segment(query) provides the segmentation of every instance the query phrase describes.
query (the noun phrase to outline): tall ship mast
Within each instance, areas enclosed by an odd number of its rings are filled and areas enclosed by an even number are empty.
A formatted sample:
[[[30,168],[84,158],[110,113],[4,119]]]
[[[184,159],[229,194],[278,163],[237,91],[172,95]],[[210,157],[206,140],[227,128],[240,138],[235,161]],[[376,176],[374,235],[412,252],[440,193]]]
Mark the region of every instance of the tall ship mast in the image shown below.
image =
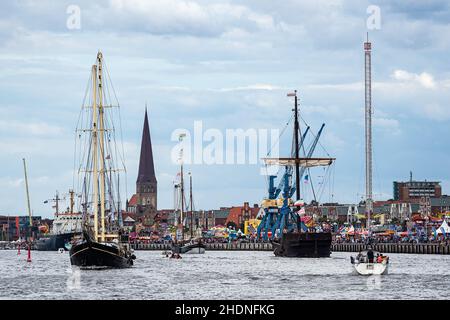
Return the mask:
[[[180,191],[180,214],[177,220],[177,228],[175,237],[176,237],[175,241],[172,245],[172,250],[173,254],[177,255],[187,253],[194,254],[205,254],[206,246],[202,243],[201,238],[195,240],[193,230],[193,207],[192,184],[192,175],[193,174],[189,173],[190,179],[189,192],[190,204],[190,213],[188,216],[185,206],[184,183],[183,148],[180,151],[180,184],[176,185],[176,190],[179,189]],[[185,235],[184,231],[185,227],[185,222],[189,216],[190,218],[189,235],[190,235],[189,240],[185,242]],[[178,141],[182,142],[186,134],[181,134]]]
[[[98,52],[96,62],[92,67],[90,81],[77,128],[78,137],[82,145],[80,150],[76,150],[76,155],[79,151],[81,161],[78,168],[79,178],[78,186],[81,190],[81,201],[80,205],[83,215],[82,237],[70,248],[70,256],[71,264],[81,267],[94,268],[120,268],[131,267],[135,258],[127,244],[121,244],[120,207],[120,200],[116,197],[119,193],[119,182],[118,175],[125,170],[123,159],[123,153],[117,145],[115,132],[116,127],[113,109],[120,105],[113,106],[111,102],[111,94],[115,96],[104,61],[102,53]]]
[[[329,166],[334,162],[335,158],[312,158],[313,153],[324,126],[324,124],[316,136],[308,152],[304,157],[300,157],[300,150],[304,148],[303,145],[309,126],[300,138],[299,113],[297,91],[288,94],[288,97],[294,97],[294,110],[293,140],[290,158],[264,158],[266,165],[284,167],[284,173],[280,178],[279,187],[275,186],[276,175],[269,175],[269,182],[268,197],[262,201],[263,215],[257,230],[257,238],[265,240],[271,240],[275,255],[285,257],[329,257],[331,253],[331,246],[332,236],[331,231],[320,231],[313,232],[307,228],[302,219],[305,215],[305,204],[300,195],[300,181],[305,171],[312,167]]]

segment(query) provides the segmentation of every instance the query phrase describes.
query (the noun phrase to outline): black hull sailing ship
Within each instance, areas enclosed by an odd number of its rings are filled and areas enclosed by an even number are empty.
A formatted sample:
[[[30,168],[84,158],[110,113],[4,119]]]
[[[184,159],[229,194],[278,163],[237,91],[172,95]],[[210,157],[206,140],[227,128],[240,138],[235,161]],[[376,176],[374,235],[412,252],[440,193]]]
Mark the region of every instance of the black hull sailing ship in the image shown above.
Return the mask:
[[[295,257],[316,258],[329,257],[331,253],[332,233],[319,230],[315,232],[306,227],[302,221],[302,215],[306,214],[303,201],[300,197],[300,181],[305,170],[311,167],[329,167],[333,162],[335,158],[312,158],[312,155],[324,126],[320,130],[305,157],[300,157],[300,153],[308,128],[300,139],[299,117],[298,113],[297,92],[287,95],[295,97],[294,120],[294,140],[292,146],[291,158],[264,158],[266,165],[284,166],[285,170],[278,187],[274,186],[275,175],[269,175],[269,197],[262,202],[264,215],[257,231],[258,239],[271,240],[275,256],[284,257]],[[295,203],[292,198],[295,192]],[[295,174],[295,180],[291,177]]]
[[[288,233],[283,235],[279,241],[273,241],[272,243],[275,255],[285,257],[309,257],[313,258],[330,257],[331,253],[332,234],[329,232],[314,233],[308,232],[303,233]]]
[[[103,243],[91,240],[89,235],[85,233],[83,241],[72,247],[70,251],[70,256],[71,264],[77,266],[85,268],[105,268],[109,267],[120,268],[127,268],[132,266],[135,257],[128,249],[124,248],[118,244],[112,243]]]
[[[132,267],[135,257],[128,245],[121,243],[121,218],[119,185],[119,174],[121,170],[117,161],[114,156],[120,153],[115,145],[115,133],[112,113],[110,109],[114,107],[106,98],[110,88],[104,90],[110,80],[104,77],[104,65],[103,56],[100,51],[97,56],[96,63],[92,68],[92,85],[88,86],[92,90],[88,104],[83,103],[82,116],[86,114],[86,128],[77,129],[81,140],[82,133],[87,133],[87,138],[83,140],[85,144],[85,152],[81,152],[80,165],[77,172],[82,173],[81,185],[82,191],[81,204],[83,215],[82,237],[74,241],[70,249],[70,260],[72,265],[84,268],[121,268]]]

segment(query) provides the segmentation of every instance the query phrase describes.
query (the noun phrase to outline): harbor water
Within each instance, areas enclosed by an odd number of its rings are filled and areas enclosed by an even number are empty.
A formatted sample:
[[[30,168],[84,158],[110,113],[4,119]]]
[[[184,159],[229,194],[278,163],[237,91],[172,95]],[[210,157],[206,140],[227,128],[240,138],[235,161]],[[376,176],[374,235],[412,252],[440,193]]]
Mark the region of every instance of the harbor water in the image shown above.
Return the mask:
[[[194,300],[211,299],[408,299],[445,299],[443,292],[450,292],[450,256],[444,255],[390,254],[390,267],[388,275],[365,277],[353,274],[349,256],[355,253],[334,252],[331,258],[312,259],[284,258],[276,257],[270,251],[208,251],[202,255],[185,255],[179,260],[166,258],[161,251],[136,251],[137,259],[133,268],[118,270],[81,270],[71,267],[68,253],[32,251],[32,263],[26,262],[26,251],[19,255],[13,250],[1,250],[0,255],[0,299],[7,299],[190,299]]]

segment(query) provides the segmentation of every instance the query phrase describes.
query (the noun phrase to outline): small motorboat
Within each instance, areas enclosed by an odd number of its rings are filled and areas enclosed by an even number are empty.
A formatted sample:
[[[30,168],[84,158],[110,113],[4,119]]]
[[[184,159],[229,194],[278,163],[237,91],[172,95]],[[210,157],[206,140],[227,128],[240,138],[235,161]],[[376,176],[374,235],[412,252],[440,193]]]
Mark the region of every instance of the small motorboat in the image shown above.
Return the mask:
[[[360,252],[356,257],[357,258],[351,257],[351,263],[354,269],[354,271],[361,275],[384,275],[388,274],[389,260],[389,256],[383,256],[380,252],[373,250],[369,248],[369,249]]]
[[[191,242],[184,244],[173,244],[172,247],[172,252],[174,253],[183,254],[187,253],[192,254],[204,254],[206,250],[206,246],[200,241],[196,242],[195,241],[191,241]]]

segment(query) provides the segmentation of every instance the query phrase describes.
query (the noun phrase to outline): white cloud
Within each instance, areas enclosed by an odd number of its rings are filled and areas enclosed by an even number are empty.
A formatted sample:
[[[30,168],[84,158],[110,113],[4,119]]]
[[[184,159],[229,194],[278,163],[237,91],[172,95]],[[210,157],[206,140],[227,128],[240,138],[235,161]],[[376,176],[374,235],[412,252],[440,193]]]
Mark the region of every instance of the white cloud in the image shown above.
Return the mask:
[[[25,135],[50,136],[54,136],[62,134],[64,131],[64,129],[60,127],[48,124],[44,122],[26,123],[27,122],[10,121],[0,120],[0,132],[6,132]]]
[[[322,144],[327,147],[327,150],[329,150],[333,152],[333,153],[338,151],[340,150],[346,145],[345,140],[340,137],[337,133],[333,132],[325,132],[321,144]]]
[[[434,79],[433,75],[430,74],[426,72],[423,72],[419,74],[411,73],[404,70],[398,70],[400,69],[393,71],[392,78],[403,83],[408,84],[418,84],[423,87],[428,89],[432,89],[436,88],[436,83]]]
[[[377,117],[373,118],[373,123],[374,127],[376,127],[387,130],[388,131],[393,134],[398,134],[401,132],[400,128],[400,124],[398,120],[389,118],[388,118]]]
[[[346,91],[359,91],[364,90],[364,84],[361,80],[361,82],[346,83],[326,84],[328,83],[316,84],[310,84],[305,86],[305,88],[310,89],[324,90],[325,89],[331,90]]]
[[[24,179],[22,178],[17,178],[4,177],[0,178],[0,187],[3,189],[16,188],[20,187],[23,183]]]
[[[259,90],[264,91],[281,90],[285,90],[288,88],[284,88],[276,85],[268,84],[254,84],[252,85],[242,86],[236,87],[222,88],[218,89],[218,91],[226,92],[235,91],[257,91]],[[216,91],[217,89],[212,89],[212,91]]]
[[[450,119],[450,109],[449,105],[444,106],[439,104],[433,103],[432,104],[428,104],[424,106],[423,110],[423,114],[428,118],[432,120],[442,121],[446,121]]]
[[[110,0],[109,6],[103,14],[103,23],[109,23],[113,22],[116,28],[118,23],[122,29],[130,28],[136,31],[144,31],[156,34],[182,34],[198,36],[215,36],[220,35],[238,26],[243,29],[248,30],[269,30],[275,27],[273,18],[267,14],[257,13],[245,6],[226,3],[214,3],[202,4],[198,2],[190,0],[155,0],[151,1],[141,0]],[[90,12],[90,19],[95,19],[93,12]],[[115,19],[110,19],[112,15]]]

